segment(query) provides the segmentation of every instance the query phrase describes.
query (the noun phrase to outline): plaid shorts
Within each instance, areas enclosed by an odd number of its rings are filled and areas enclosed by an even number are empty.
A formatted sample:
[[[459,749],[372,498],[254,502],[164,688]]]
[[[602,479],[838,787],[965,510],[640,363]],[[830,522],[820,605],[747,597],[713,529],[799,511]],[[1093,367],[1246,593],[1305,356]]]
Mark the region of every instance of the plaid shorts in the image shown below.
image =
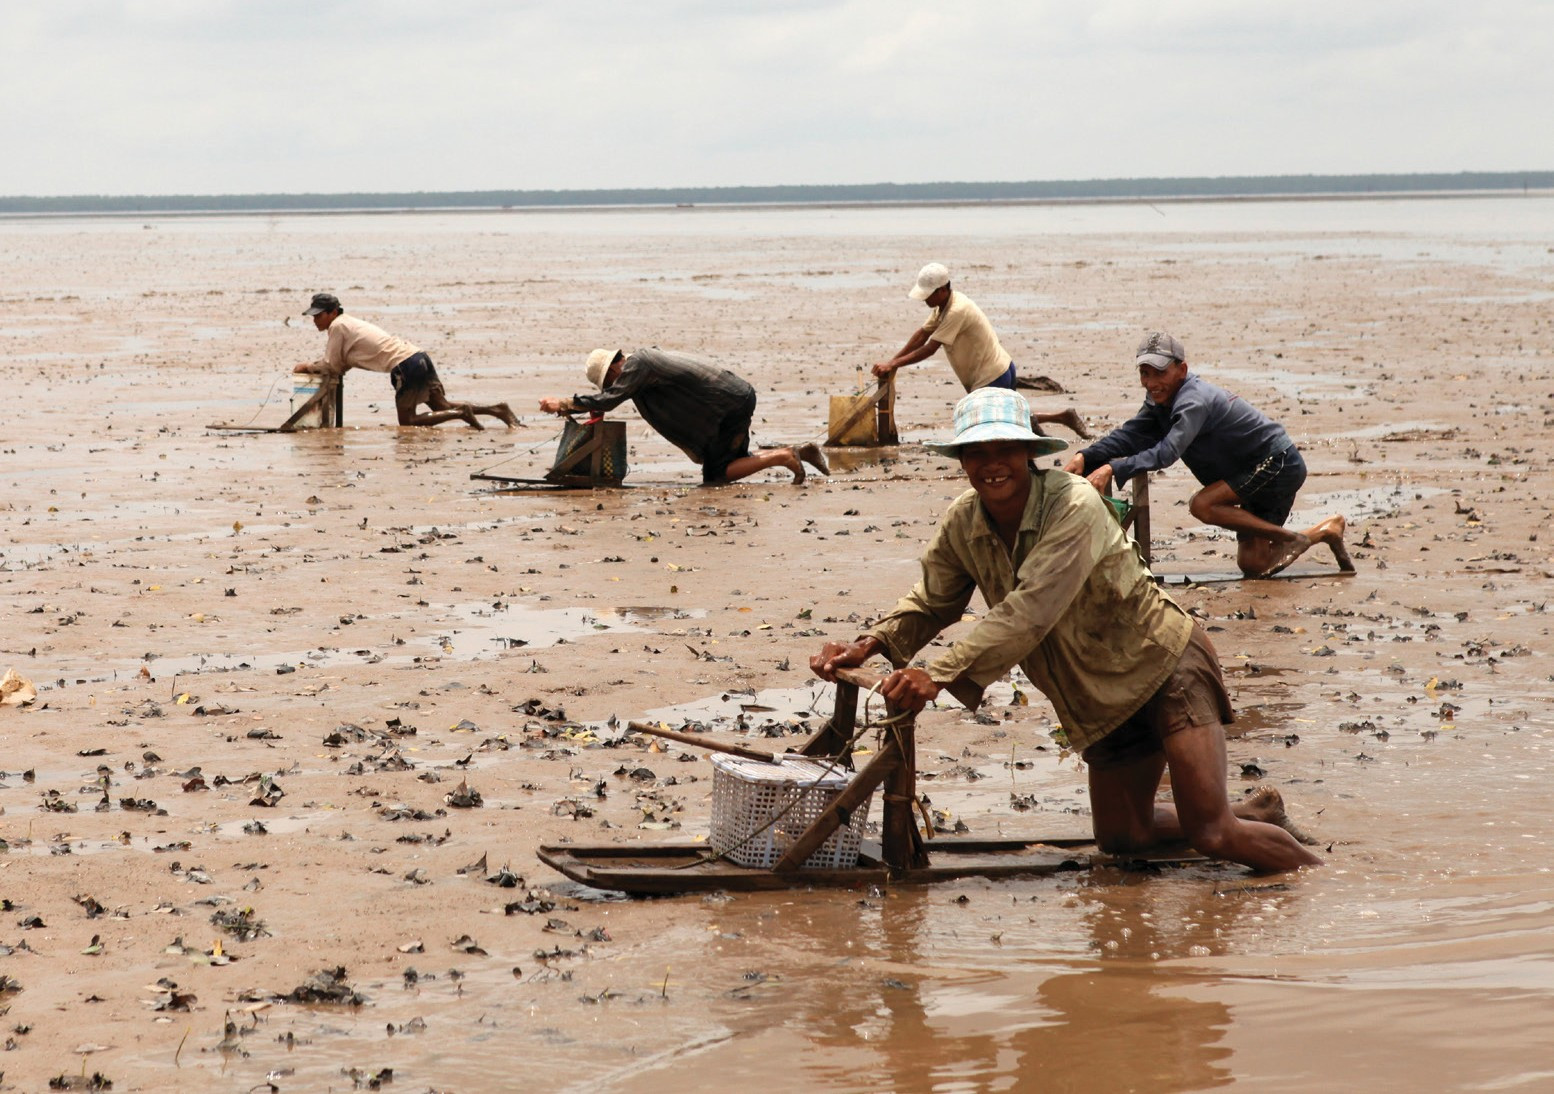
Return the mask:
[[[1297,494],[1307,476],[1307,467],[1298,449],[1292,444],[1287,448],[1268,456],[1248,471],[1225,479],[1226,483],[1235,494],[1243,509],[1272,524],[1283,526],[1291,511]]]

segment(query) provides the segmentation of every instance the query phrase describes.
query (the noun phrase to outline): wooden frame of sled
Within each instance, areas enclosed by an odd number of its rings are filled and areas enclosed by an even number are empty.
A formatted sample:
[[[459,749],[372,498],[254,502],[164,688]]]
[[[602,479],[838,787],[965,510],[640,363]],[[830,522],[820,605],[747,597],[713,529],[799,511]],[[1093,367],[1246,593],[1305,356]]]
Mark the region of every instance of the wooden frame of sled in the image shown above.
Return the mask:
[[[854,886],[933,882],[968,877],[1040,876],[1082,869],[1100,863],[1175,863],[1202,859],[1193,852],[1117,859],[1097,852],[1090,838],[924,838],[918,828],[914,721],[908,716],[887,723],[882,746],[771,868],[746,867],[721,859],[708,845],[684,842],[656,845],[543,845],[537,850],[540,859],[572,880],[597,888],[643,895],[719,890],[755,891],[817,886]],[[840,670],[836,687],[836,706],[832,718],[797,750],[801,756],[835,759],[850,767],[850,743],[855,733],[858,688],[873,689],[881,678],[860,670]],[[883,810],[880,840],[865,842],[856,867],[834,869],[804,869],[802,864],[876,788],[882,790]]]
[[[895,376],[893,374],[879,381],[873,393],[853,397],[833,395],[831,419],[828,426],[826,446],[896,446],[899,442],[895,418]],[[866,423],[872,425],[872,429],[858,429]],[[867,423],[871,412],[875,421]]]
[[[470,479],[497,482],[509,488],[545,487],[550,488],[617,488],[625,485],[623,480],[627,472],[625,422],[602,419],[580,423],[570,417],[566,417],[556,459],[552,467],[541,478],[494,475],[486,472],[471,473]]]
[[[1140,472],[1133,476],[1130,488],[1129,509],[1120,522],[1125,532],[1131,531],[1134,539],[1138,546],[1143,563],[1148,568],[1152,563],[1149,479],[1148,472]]]
[[[215,423],[207,425],[206,429],[236,432],[267,433],[288,433],[310,428],[343,428],[344,394],[344,376],[320,376],[317,390],[278,427],[262,427]],[[319,424],[305,426],[299,423],[315,413],[319,415]]]

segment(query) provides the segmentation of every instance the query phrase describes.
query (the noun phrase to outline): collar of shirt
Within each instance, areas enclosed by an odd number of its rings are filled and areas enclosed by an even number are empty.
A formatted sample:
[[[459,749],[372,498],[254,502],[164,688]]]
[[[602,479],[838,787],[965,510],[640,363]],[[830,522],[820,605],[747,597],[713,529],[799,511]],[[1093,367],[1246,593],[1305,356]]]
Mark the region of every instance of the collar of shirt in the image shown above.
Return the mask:
[[[1045,477],[1041,472],[1029,471],[1031,485],[1017,534],[1014,556],[1010,561],[1013,569],[1017,570],[1020,561],[1028,551],[1041,527],[1041,512],[1045,497]],[[977,542],[992,541],[987,547],[999,555],[1007,556],[992,520],[980,502],[976,507],[977,518],[973,523],[971,535]]]

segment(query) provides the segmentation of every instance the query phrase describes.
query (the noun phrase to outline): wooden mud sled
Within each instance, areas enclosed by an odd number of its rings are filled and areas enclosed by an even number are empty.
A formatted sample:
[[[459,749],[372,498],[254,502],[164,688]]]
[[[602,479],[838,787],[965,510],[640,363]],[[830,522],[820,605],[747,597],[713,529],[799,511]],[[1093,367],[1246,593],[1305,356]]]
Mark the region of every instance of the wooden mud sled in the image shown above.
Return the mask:
[[[641,846],[544,845],[538,849],[539,859],[571,879],[595,888],[644,895],[721,890],[752,891],[823,886],[863,886],[930,883],[968,877],[1040,876],[1085,869],[1094,865],[1165,864],[1201,860],[1194,852],[1118,859],[1099,853],[1089,837],[1027,838],[924,837],[916,822],[921,805],[916,786],[914,720],[891,711],[884,723],[882,745],[798,835],[785,844],[771,867],[741,865],[707,844],[686,842]],[[834,769],[851,768],[859,687],[872,691],[881,677],[859,670],[839,671],[835,711],[830,720],[797,750],[797,755]],[[876,789],[883,793],[883,815],[879,841],[862,840],[855,864],[843,866],[803,866],[846,825],[857,822],[853,811],[866,806]],[[777,759],[771,755],[631,723],[632,729],[753,759]]]
[[[895,378],[893,374],[878,383],[875,392],[856,395],[835,395],[830,397],[828,433],[825,444],[830,447],[843,446],[893,446],[899,444],[895,418]]]
[[[309,374],[295,374],[293,391],[294,397],[303,397],[303,402],[280,426],[274,427],[214,423],[207,425],[206,429],[236,432],[267,433],[286,433],[309,429],[343,427],[344,376],[316,376]]]
[[[1149,474],[1142,472],[1132,477],[1128,486],[1129,496],[1125,499],[1107,494],[1107,500],[1118,514],[1124,531],[1131,533],[1145,566],[1150,568],[1155,582],[1160,585],[1185,587],[1195,585],[1240,582],[1248,579],[1238,571],[1217,571],[1197,573],[1164,573],[1153,570],[1150,516]],[[1354,572],[1301,565],[1258,580],[1288,580],[1346,578],[1354,576]]]
[[[1151,567],[1152,557],[1150,511],[1149,476],[1147,472],[1140,472],[1132,477],[1129,498],[1125,501],[1108,494],[1106,499],[1118,512],[1121,525],[1125,533],[1130,533],[1138,547],[1140,556],[1146,568]]]
[[[597,420],[581,422],[566,416],[553,465],[542,477],[518,477],[479,472],[471,474],[470,479],[500,483],[507,489],[544,488],[580,488],[621,487],[628,471],[625,421]]]

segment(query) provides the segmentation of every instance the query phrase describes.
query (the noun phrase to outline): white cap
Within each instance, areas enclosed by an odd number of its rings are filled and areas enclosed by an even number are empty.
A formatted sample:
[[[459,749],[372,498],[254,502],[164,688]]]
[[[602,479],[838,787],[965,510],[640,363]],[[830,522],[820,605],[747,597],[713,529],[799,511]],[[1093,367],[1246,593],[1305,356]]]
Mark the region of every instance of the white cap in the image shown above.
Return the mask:
[[[920,270],[914,287],[909,293],[909,298],[920,301],[925,299],[934,292],[950,283],[950,271],[942,264],[935,262],[926,265]]]

